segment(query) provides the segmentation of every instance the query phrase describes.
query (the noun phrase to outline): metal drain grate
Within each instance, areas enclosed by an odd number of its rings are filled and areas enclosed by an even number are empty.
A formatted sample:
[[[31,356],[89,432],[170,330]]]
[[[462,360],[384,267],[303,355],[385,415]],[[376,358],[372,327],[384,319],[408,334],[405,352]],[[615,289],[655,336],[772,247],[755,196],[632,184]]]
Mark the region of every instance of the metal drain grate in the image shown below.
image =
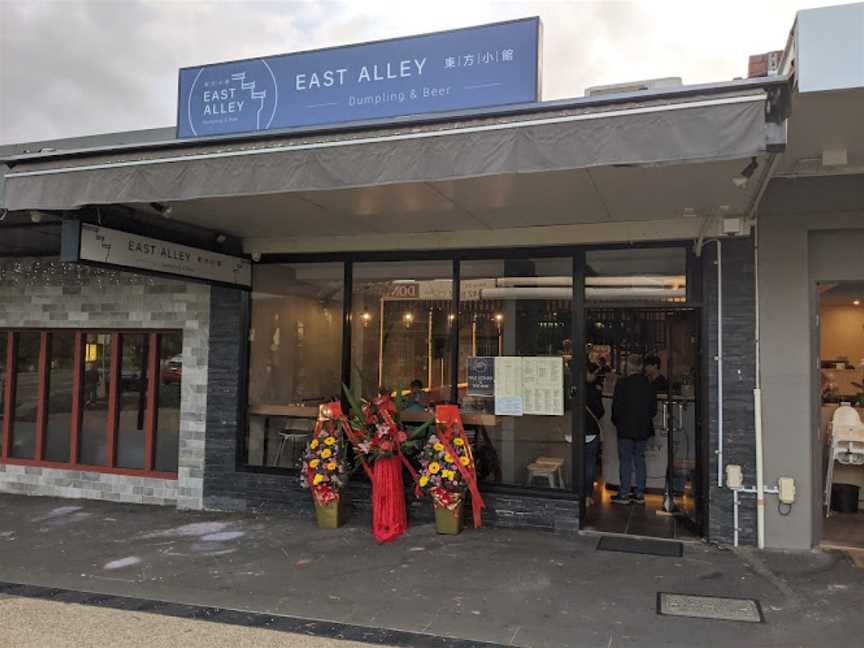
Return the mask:
[[[708,619],[760,623],[764,622],[761,608],[757,600],[667,593],[659,592],[657,603],[657,613],[662,615]]]

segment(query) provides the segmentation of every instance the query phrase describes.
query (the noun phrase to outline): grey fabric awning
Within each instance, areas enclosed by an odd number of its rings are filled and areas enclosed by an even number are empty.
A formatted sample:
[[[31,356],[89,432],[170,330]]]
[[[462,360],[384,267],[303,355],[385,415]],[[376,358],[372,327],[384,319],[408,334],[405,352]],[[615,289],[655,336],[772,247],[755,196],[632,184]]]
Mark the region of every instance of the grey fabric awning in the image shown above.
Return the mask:
[[[645,166],[744,158],[768,151],[772,125],[766,124],[766,94],[759,89],[729,94],[512,116],[504,118],[473,120],[402,129],[391,129],[307,138],[282,136],[238,144],[204,144],[192,140],[183,148],[113,152],[74,158],[57,157],[16,162],[6,174],[5,207],[11,210],[36,209],[73,209],[87,205],[184,201],[204,198],[329,190],[401,183],[449,180],[505,174],[520,174],[608,166]]]

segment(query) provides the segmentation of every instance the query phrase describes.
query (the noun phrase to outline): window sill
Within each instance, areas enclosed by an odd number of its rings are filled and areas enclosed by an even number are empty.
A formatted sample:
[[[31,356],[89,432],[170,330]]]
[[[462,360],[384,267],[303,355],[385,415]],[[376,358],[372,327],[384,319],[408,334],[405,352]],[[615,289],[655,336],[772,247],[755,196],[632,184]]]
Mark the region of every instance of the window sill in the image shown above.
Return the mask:
[[[71,470],[83,472],[92,472],[151,478],[155,479],[178,480],[178,473],[174,472],[168,472],[150,471],[135,469],[129,469],[116,467],[112,468],[101,466],[94,466],[88,465],[41,461],[26,459],[8,458],[0,459],[0,464],[29,466],[43,468],[63,470]]]

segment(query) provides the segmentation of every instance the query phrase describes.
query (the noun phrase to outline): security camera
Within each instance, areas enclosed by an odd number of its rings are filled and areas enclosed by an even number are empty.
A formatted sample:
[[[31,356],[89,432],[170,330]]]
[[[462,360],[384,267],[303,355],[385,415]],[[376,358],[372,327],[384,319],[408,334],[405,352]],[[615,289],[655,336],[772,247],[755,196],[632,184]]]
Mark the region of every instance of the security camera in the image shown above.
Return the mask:
[[[256,253],[252,253],[251,257],[253,261],[257,263],[261,261],[262,256],[260,252],[254,252]]]
[[[749,178],[742,175],[732,177],[732,182],[737,188],[741,189],[745,189],[749,182]]]

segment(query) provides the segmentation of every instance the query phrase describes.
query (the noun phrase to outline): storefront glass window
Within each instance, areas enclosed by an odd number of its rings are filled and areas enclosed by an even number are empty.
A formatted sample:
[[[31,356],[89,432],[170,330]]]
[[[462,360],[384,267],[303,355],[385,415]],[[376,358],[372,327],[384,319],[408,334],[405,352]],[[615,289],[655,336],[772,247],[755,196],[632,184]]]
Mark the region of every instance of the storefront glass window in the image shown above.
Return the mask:
[[[124,334],[120,336],[121,346],[120,371],[118,386],[117,453],[117,465],[122,468],[143,469],[146,432],[147,386],[147,366],[149,346],[147,334]]]
[[[15,393],[14,412],[10,455],[16,458],[33,459],[35,454],[37,409],[38,405],[40,344],[41,334],[28,332],[16,334],[17,340],[15,367]]]
[[[655,304],[672,304],[685,302],[687,290],[686,271],[686,249],[682,247],[669,248],[590,250],[586,255],[586,303],[591,306]]]
[[[0,462],[79,466],[106,472],[135,470],[147,476],[171,478],[176,474],[178,463],[182,334],[178,332],[42,330],[31,330],[12,333],[0,329],[0,394],[12,395],[8,430],[12,443],[0,448]],[[150,389],[150,385],[160,385],[160,389]]]
[[[380,390],[408,392],[413,381],[419,381],[422,385],[424,406],[448,401],[450,397],[451,370],[449,338],[454,319],[451,315],[452,293],[452,261],[419,261],[392,263],[356,263],[353,268],[352,323],[352,389],[355,395],[369,399]]]
[[[111,373],[112,336],[108,334],[87,333],[85,337],[82,411],[80,445],[80,464],[100,466],[106,464],[106,445]]]
[[[246,441],[247,461],[250,465],[265,465],[295,467],[312,427],[313,420],[319,404],[341,396],[341,354],[344,270],[342,263],[265,265],[256,267],[252,297],[249,368],[249,422]]]
[[[46,375],[48,382],[45,392],[47,396],[46,411],[46,441],[44,457],[46,461],[59,462],[69,462],[70,433],[72,422],[75,332],[56,332],[49,335],[49,358]]]
[[[2,431],[5,420],[5,405],[6,383],[8,348],[9,334],[0,330],[0,433]],[[2,434],[0,434],[0,453],[3,449],[2,447],[3,441]]]
[[[176,472],[178,467],[181,393],[182,377],[182,336],[179,332],[159,335],[159,347],[158,410],[156,424],[155,453],[155,467],[157,471],[168,472]]]
[[[572,490],[572,420],[568,395],[570,363],[572,357],[571,320],[573,263],[571,258],[464,261],[460,268],[460,303],[459,396],[464,418],[471,426],[479,479],[484,482],[566,490]],[[486,383],[479,377],[484,373],[495,381]]]

